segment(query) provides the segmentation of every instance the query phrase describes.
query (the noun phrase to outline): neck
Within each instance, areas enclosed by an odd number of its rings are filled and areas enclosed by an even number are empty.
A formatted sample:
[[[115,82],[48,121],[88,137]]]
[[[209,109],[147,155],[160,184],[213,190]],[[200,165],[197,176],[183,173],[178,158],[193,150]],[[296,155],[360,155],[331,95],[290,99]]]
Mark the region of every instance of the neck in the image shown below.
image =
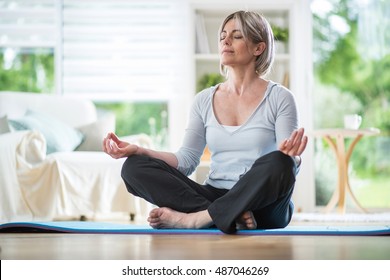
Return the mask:
[[[229,71],[229,76],[226,83],[228,91],[237,95],[242,95],[245,93],[253,92],[250,89],[257,86],[259,82],[263,82],[264,80],[259,78],[257,74],[253,71],[242,71],[244,72],[231,71],[230,73]]]

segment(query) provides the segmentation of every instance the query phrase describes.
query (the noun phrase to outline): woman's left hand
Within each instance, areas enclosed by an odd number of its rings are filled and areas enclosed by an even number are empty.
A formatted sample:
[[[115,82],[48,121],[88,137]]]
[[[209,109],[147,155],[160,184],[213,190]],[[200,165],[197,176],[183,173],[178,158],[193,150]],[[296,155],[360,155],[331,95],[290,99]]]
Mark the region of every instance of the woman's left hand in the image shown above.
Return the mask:
[[[304,134],[304,128],[300,128],[300,129],[293,131],[293,132],[289,138],[284,140],[279,146],[279,150],[285,154],[293,157],[295,156],[299,156],[302,154],[306,147],[308,141],[308,137]]]

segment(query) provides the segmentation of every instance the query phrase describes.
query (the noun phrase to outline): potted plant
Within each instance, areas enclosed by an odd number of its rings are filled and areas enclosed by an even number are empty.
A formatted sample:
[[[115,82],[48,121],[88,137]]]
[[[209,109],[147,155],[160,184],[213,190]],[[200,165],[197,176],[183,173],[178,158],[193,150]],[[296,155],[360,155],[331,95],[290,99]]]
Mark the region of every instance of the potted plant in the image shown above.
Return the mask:
[[[197,92],[198,92],[204,89],[215,85],[224,81],[224,77],[221,75],[217,73],[207,73],[202,76],[199,79],[197,83]]]
[[[276,25],[272,25],[271,27],[273,31],[274,36],[276,45],[276,48],[279,53],[283,53],[287,51],[287,45],[289,38],[289,30],[288,28],[284,28]]]

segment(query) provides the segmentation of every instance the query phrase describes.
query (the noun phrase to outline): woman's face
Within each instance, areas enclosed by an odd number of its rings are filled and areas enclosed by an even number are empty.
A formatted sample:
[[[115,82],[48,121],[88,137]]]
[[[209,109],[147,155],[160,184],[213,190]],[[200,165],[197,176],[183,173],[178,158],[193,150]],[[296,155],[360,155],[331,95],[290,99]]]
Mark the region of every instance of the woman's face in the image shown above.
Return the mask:
[[[234,19],[228,21],[222,30],[219,36],[219,48],[221,64],[227,66],[246,65],[256,59],[254,52],[256,50],[256,46],[252,43],[245,40],[241,31],[238,25]]]

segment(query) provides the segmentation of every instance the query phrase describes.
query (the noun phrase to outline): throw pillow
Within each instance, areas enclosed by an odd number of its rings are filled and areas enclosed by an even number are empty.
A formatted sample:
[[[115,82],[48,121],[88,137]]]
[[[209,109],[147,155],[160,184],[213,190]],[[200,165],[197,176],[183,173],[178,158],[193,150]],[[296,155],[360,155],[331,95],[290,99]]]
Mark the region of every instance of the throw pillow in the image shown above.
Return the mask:
[[[84,141],[77,147],[76,151],[102,151],[103,139],[107,134],[107,133],[112,131],[115,127],[115,115],[107,113],[101,116],[97,121],[87,125],[77,127],[77,129],[83,133],[84,137]]]
[[[28,110],[24,116],[18,119],[9,120],[10,125],[16,130],[35,130],[41,132],[44,136],[46,140],[47,146],[47,154],[58,152],[62,152],[73,151],[79,146],[83,139],[83,135],[80,131],[57,119],[52,116],[42,113],[34,111]]]
[[[6,133],[10,132],[10,128],[8,123],[8,119],[6,115],[2,117],[0,117],[0,134]]]

